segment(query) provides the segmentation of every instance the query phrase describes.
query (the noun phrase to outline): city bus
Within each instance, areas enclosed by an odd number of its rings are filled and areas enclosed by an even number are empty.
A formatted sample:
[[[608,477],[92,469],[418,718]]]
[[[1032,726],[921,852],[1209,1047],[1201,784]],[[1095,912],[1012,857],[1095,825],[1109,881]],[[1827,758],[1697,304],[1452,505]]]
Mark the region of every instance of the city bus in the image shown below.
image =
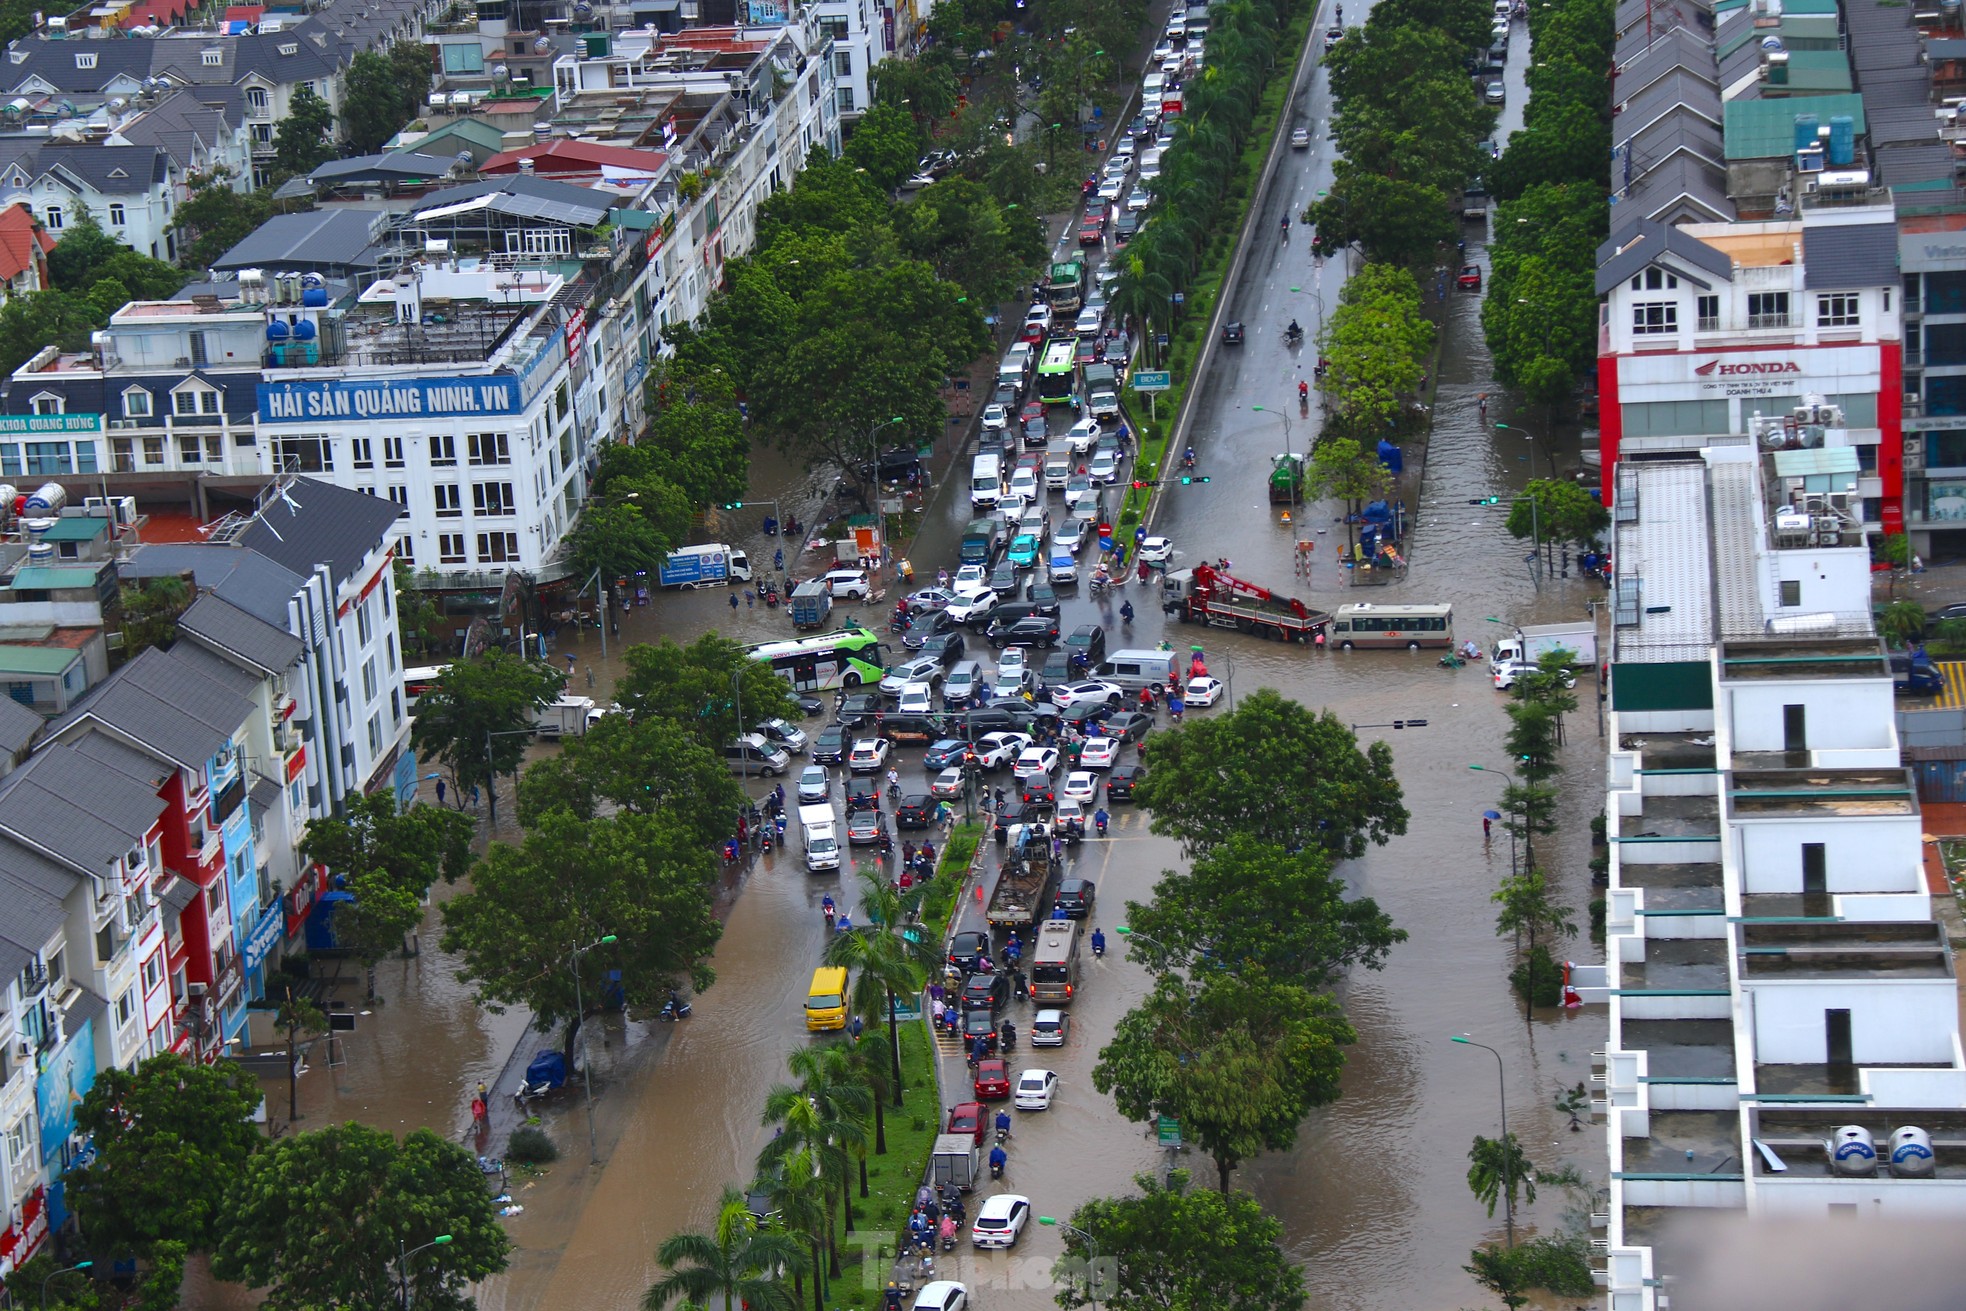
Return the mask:
[[[404,669],[404,687],[407,709],[413,713],[421,697],[432,687],[436,685],[448,669],[448,665],[409,667]]]
[[[1031,960],[1029,991],[1034,1002],[1053,1003],[1069,1003],[1075,994],[1079,956],[1079,925],[1075,920],[1050,920],[1042,926]]]
[[[796,691],[807,692],[834,688],[878,685],[885,673],[885,651],[876,633],[855,627],[816,635],[755,645],[746,649],[751,658],[767,666],[789,682]]]
[[[1454,645],[1451,604],[1348,603],[1338,606],[1331,628],[1331,639],[1340,649],[1404,647],[1412,651],[1425,647],[1450,648]]]
[[[1070,400],[1074,392],[1075,376],[1075,345],[1071,339],[1049,341],[1044,347],[1037,371],[1037,387],[1039,400],[1046,404],[1061,404]]]

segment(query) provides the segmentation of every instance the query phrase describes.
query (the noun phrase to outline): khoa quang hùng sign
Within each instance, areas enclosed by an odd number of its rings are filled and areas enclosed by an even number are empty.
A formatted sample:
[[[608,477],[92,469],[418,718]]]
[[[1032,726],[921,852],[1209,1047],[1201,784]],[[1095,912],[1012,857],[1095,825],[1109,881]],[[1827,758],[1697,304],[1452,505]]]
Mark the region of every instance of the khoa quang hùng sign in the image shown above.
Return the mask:
[[[435,378],[383,381],[304,381],[259,384],[258,391],[259,420],[268,423],[475,417],[516,414],[522,409],[518,380],[504,375],[469,378]]]

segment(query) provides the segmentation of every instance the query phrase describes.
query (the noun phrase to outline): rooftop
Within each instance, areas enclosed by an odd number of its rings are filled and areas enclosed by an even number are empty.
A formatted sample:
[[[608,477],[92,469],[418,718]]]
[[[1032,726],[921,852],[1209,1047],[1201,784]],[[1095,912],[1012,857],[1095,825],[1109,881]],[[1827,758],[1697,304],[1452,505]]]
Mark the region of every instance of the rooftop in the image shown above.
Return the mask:
[[[1854,770],[1798,769],[1733,772],[1729,777],[1728,804],[1736,820],[1784,816],[1904,816],[1918,813],[1917,791],[1909,770]]]
[[[1826,638],[1819,640],[1738,640],[1722,643],[1720,676],[1723,682],[1778,680],[1872,679],[1891,676],[1888,660],[1877,638]],[[1839,616],[1824,615],[1825,627]]]
[[[1732,161],[1781,158],[1792,154],[1794,147],[1794,120],[1798,114],[1814,114],[1826,126],[1834,116],[1852,116],[1856,134],[1861,138],[1867,131],[1862,95],[1847,93],[1766,99],[1734,99],[1724,105],[1726,159]]]
[[[1740,924],[1742,977],[1747,982],[1780,978],[1952,979],[1951,959],[1942,927],[1934,922],[1893,923],[1812,921],[1800,923],[1759,921]]]
[[[1773,1153],[1784,1169],[1776,1170],[1760,1151],[1752,1154],[1752,1167],[1758,1179],[1846,1180],[1857,1188],[1876,1188],[1876,1179],[1849,1179],[1833,1171],[1827,1147],[1840,1128],[1854,1124],[1870,1132],[1880,1165],[1877,1178],[1890,1178],[1891,1136],[1900,1126],[1916,1126],[1930,1136],[1936,1178],[1943,1180],[1966,1180],[1966,1110],[1894,1109],[1872,1105],[1815,1108],[1803,1106],[1750,1105],[1747,1118],[1753,1140]]]
[[[1713,618],[1705,463],[1695,459],[1650,463],[1624,462],[1617,467],[1618,485],[1614,514],[1615,554],[1618,570],[1614,605],[1614,643],[1617,660],[1639,662],[1707,661],[1712,641]]]
[[[58,677],[81,659],[80,653],[73,647],[4,643],[0,643],[0,675],[37,676],[49,676]]]

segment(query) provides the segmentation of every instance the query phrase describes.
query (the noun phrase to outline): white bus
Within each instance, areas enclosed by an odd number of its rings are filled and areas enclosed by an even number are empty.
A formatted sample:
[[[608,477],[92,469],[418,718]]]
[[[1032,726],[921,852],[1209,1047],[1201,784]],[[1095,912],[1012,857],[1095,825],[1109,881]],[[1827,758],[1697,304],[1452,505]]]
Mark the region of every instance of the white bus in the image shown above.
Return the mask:
[[[1412,651],[1427,647],[1451,648],[1454,644],[1451,604],[1348,603],[1338,606],[1331,630],[1331,639],[1339,649],[1403,647]]]
[[[885,673],[885,649],[876,633],[860,628],[849,628],[838,631],[760,644],[746,648],[751,658],[766,665],[800,692],[878,684]]]

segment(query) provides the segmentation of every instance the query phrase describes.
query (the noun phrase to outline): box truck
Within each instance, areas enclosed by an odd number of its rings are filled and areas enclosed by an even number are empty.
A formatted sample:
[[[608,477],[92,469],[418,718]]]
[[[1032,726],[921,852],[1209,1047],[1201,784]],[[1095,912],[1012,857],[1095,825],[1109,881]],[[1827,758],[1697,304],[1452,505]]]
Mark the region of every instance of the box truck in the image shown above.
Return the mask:
[[[686,588],[721,585],[752,580],[752,571],[746,552],[725,543],[711,543],[680,548],[670,553],[659,565],[658,582],[661,587]]]

